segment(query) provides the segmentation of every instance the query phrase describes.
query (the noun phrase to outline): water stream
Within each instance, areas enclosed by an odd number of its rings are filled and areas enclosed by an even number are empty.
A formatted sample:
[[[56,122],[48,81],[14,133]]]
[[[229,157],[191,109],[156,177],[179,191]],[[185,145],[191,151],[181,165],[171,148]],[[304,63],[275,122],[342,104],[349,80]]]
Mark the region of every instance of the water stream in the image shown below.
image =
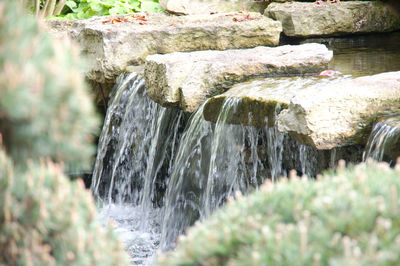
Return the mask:
[[[392,164],[394,163],[394,159],[400,156],[400,120],[398,115],[394,116],[390,116],[385,118],[381,118],[378,122],[374,124],[366,146],[365,151],[363,154],[363,162],[369,158],[379,161],[385,160]]]
[[[181,126],[183,119],[183,112],[175,109],[161,107],[147,97],[143,78],[135,73],[122,75],[118,78],[112,99],[108,109],[99,143],[98,153],[94,170],[91,189],[101,208],[100,220],[112,220],[121,234],[133,259],[131,263],[140,264],[147,262],[158,246],[160,238],[161,211],[168,178],[171,171],[172,162],[175,156],[176,147],[179,142]]]
[[[325,168],[334,166],[340,158],[347,157],[357,161],[361,160],[360,149],[351,154],[345,148],[338,148],[331,151],[319,151],[314,148],[299,144],[289,135],[279,133],[275,127],[258,128],[227,123],[235,113],[240,100],[232,98],[226,99],[215,123],[206,121],[203,116],[203,105],[187,120],[187,115],[177,109],[161,107],[148,98],[143,78],[136,73],[121,75],[117,81],[104,122],[91,187],[100,207],[99,219],[105,223],[111,221],[115,226],[132,258],[132,263],[138,265],[154,265],[155,253],[156,249],[167,250],[174,246],[177,236],[196,221],[207,217],[230,197],[234,197],[236,191],[246,194],[257,188],[267,178],[274,180],[280,176],[287,176],[289,170],[296,169],[299,174],[314,176]],[[267,81],[249,81],[248,85],[256,89],[267,82],[272,89],[281,90],[288,88],[292,90],[298,90],[308,86],[319,86],[323,84],[337,82],[341,79],[364,75],[393,70],[393,64],[374,66],[379,51],[387,57],[399,62],[398,54],[392,54],[393,47],[389,45],[386,50],[379,46],[368,46],[371,42],[361,41],[350,47],[347,42],[343,49],[339,42],[331,41],[330,45],[338,54],[331,63],[331,67],[342,72],[343,76],[331,78],[301,77],[278,78]],[[389,139],[399,138],[399,126],[388,123],[376,123],[363,158],[371,157],[380,160],[389,149],[381,143],[389,143]],[[350,65],[357,67],[346,73]],[[280,111],[280,105],[276,105],[276,114]],[[351,61],[345,54],[350,50]],[[400,69],[400,64],[395,63],[394,68]],[[367,51],[373,51],[370,58]],[[398,40],[398,34],[393,39]]]

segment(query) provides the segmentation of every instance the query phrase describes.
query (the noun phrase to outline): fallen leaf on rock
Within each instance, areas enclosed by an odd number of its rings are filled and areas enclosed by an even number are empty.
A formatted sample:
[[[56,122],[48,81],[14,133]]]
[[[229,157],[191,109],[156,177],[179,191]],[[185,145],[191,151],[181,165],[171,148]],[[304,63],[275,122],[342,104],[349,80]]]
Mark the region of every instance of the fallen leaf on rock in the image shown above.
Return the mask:
[[[103,24],[107,23],[111,23],[113,24],[122,22],[126,22],[143,21],[147,21],[147,19],[145,15],[137,15],[133,14],[135,15],[126,16],[122,17],[112,18],[102,21]],[[147,24],[142,22],[143,23],[138,23],[141,25]]]
[[[247,14],[243,16],[234,17],[233,20],[233,21],[238,22],[240,22],[246,20],[254,20],[258,18],[252,17],[248,14]]]

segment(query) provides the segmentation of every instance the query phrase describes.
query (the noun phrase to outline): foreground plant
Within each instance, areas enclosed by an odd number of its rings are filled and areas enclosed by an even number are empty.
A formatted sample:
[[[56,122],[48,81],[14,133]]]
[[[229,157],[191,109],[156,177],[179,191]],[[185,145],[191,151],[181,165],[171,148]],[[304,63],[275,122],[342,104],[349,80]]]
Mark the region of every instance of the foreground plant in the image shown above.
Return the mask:
[[[95,206],[89,192],[85,190],[82,181],[71,182],[64,174],[62,163],[84,166],[88,166],[93,152],[92,133],[97,129],[98,119],[94,112],[94,107],[84,84],[77,52],[65,43],[54,42],[38,25],[36,20],[23,12],[23,8],[20,1],[8,0],[0,0],[0,265],[128,265],[127,255],[111,229],[105,229],[95,220]]]
[[[63,174],[60,166],[49,161],[39,165],[31,164],[26,171],[15,170],[13,163],[9,160],[0,146],[0,265],[128,265],[128,258],[111,228],[104,229],[95,219],[95,207],[90,193],[84,189],[84,184],[80,181],[70,182]]]
[[[385,163],[369,162],[345,169],[338,169],[335,174],[328,174],[316,181],[293,178],[289,181],[282,180],[276,184],[267,183],[263,185],[262,189],[247,197],[243,197],[229,203],[210,218],[188,230],[187,236],[182,236],[175,251],[164,254],[159,259],[160,265],[400,265],[400,169],[393,170]]]
[[[22,6],[11,0],[0,1],[0,129],[7,151],[17,165],[25,165],[28,159],[38,161],[42,157],[47,157],[59,162],[63,162],[70,168],[90,168],[91,157],[96,152],[92,140],[99,129],[99,117],[96,115],[94,105],[83,78],[83,66],[79,56],[78,49],[65,42],[53,40],[46,31],[39,26],[35,18],[26,14]]]

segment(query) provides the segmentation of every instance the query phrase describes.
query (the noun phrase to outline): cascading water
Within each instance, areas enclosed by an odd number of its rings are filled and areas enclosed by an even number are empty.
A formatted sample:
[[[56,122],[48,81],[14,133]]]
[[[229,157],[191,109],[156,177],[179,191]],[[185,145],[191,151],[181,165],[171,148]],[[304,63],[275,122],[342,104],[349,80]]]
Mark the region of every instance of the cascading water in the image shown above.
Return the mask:
[[[138,74],[126,74],[119,78],[105,121],[100,141],[92,185],[92,189],[95,195],[104,206],[101,210],[102,220],[112,219],[120,231],[135,264],[151,264],[151,259],[160,242],[163,250],[173,247],[177,236],[196,221],[207,217],[237,191],[246,194],[255,189],[267,178],[274,180],[282,175],[287,175],[287,171],[294,168],[304,175],[313,176],[320,170],[317,166],[321,163],[315,160],[323,153],[307,146],[300,145],[288,135],[278,132],[277,127],[258,128],[227,123],[236,115],[240,100],[235,98],[227,98],[223,104],[216,123],[206,121],[203,117],[203,104],[192,116],[182,136],[183,113],[174,109],[161,107],[147,97],[143,79]],[[269,80],[269,86],[288,87],[298,89],[316,83],[311,79],[287,79],[282,82],[275,80]],[[280,110],[280,105],[276,104],[275,119]]]
[[[400,124],[399,115],[393,117],[389,117],[375,124],[369,137],[365,150],[363,154],[363,161],[367,161],[367,158],[371,158],[378,161],[381,161],[385,159],[391,163],[393,163],[397,156],[399,156],[400,149],[399,145],[400,135]]]
[[[147,98],[143,79],[138,74],[127,74],[119,77],[106,117],[99,145],[98,155],[92,181],[92,190],[102,207],[99,218],[104,221],[113,220],[132,257],[132,262],[136,264],[152,264],[152,255],[158,247],[162,234],[162,247],[166,249],[173,246],[176,236],[198,219],[203,219],[224,202],[236,190],[246,193],[257,187],[267,177],[274,179],[281,175],[287,175],[290,169],[296,169],[299,174],[314,176],[328,166],[334,166],[339,158],[353,158],[349,161],[359,161],[363,147],[352,147],[351,151],[343,147],[328,151],[320,151],[308,146],[299,145],[292,137],[279,133],[275,127],[265,128],[256,128],[237,125],[228,125],[225,121],[235,110],[238,100],[228,99],[225,103],[217,123],[206,122],[203,118],[202,107],[193,115],[182,136],[183,114],[174,109],[162,108]],[[330,68],[356,76],[379,73],[398,69],[398,33],[391,42],[392,46],[382,50],[382,36],[376,37],[376,43],[362,37],[360,43],[353,47],[353,39],[347,44],[347,39],[339,42],[329,41],[336,55],[330,64]],[[376,124],[363,158],[372,157],[379,160],[390,152],[388,143],[395,138],[398,130],[391,125]],[[274,78],[267,82],[268,89],[280,91],[286,89],[299,90],[309,86],[317,86],[338,81],[346,76],[324,79],[309,77]],[[250,86],[256,88],[260,84],[255,83]]]
[[[231,114],[235,112],[239,99],[227,98],[223,105],[216,124],[203,120],[203,104],[193,116],[182,138],[178,153],[168,185],[164,219],[162,231],[161,248],[167,250],[174,246],[175,238],[183,232],[186,227],[192,225],[196,220],[206,218],[230,196],[239,191],[246,194],[253,189],[257,189],[264,179],[268,177],[275,178],[281,174],[282,168],[282,149],[283,135],[274,128],[266,128],[262,129],[224,123]]]
[[[100,214],[103,220],[113,220],[119,231],[123,232],[122,235],[135,264],[143,264],[153,254],[159,243],[161,218],[159,208],[162,204],[163,194],[174,156],[175,148],[180,136],[179,132],[183,117],[182,111],[164,108],[156,104],[147,97],[144,79],[138,74],[132,73],[122,75],[118,78],[111,103],[107,112],[99,144],[98,153],[94,170],[91,188],[98,201],[103,204]]]

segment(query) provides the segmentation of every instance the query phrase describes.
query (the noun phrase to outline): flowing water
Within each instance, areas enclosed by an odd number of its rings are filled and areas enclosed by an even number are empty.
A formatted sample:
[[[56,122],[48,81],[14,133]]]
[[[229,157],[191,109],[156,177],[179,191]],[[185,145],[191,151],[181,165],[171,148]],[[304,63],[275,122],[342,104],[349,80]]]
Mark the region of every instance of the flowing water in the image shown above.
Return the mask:
[[[186,227],[191,225],[197,220],[201,220],[207,217],[237,191],[246,194],[257,188],[265,178],[269,177],[273,179],[282,173],[282,168],[283,134],[278,132],[275,128],[259,128],[228,124],[224,122],[234,112],[239,100],[229,98],[225,101],[216,124],[203,120],[203,105],[197,111],[190,122],[189,126],[183,136],[168,186],[165,211],[162,232],[161,249],[166,250],[174,246],[175,239]]]
[[[299,174],[314,176],[325,168],[336,164],[338,159],[353,156],[355,162],[361,159],[359,150],[350,156],[348,150],[339,148],[329,151],[319,151],[311,147],[298,144],[292,137],[278,132],[276,127],[259,128],[228,123],[236,113],[241,101],[232,97],[226,99],[215,123],[206,121],[203,116],[203,104],[187,121],[184,113],[172,108],[162,108],[147,97],[144,81],[139,74],[123,74],[118,80],[107,112],[101,137],[91,187],[100,207],[99,219],[106,223],[110,221],[114,224],[132,258],[132,263],[139,265],[154,265],[155,253],[157,249],[167,250],[173,247],[177,236],[196,221],[207,217],[230,197],[234,197],[236,191],[246,194],[257,188],[266,177],[274,180],[282,175],[287,176],[290,169],[296,169]],[[267,86],[272,90],[300,90],[308,86],[321,86],[328,83],[332,84],[342,79],[400,69],[400,59],[398,53],[394,53],[393,45],[375,45],[368,39],[353,38],[353,43],[347,40],[336,42],[334,38],[327,44],[336,52],[330,68],[343,72],[342,76],[330,78],[302,77],[263,79],[248,82],[246,86],[254,87]],[[388,152],[389,139],[398,138],[399,127],[390,123],[377,123],[373,130],[364,158],[371,157],[379,159]],[[400,35],[395,34],[392,38],[396,41]],[[276,105],[276,112],[280,112],[280,106]],[[385,58],[382,62],[377,59],[381,57]],[[396,63],[386,63],[391,60]]]
[[[391,116],[382,119],[374,125],[371,133],[368,140],[363,157],[363,162],[369,158],[379,161],[386,159],[390,163],[394,163],[394,159],[400,156],[400,142],[399,144],[400,136],[400,118],[397,114],[396,116]]]
[[[145,263],[157,247],[160,239],[161,209],[163,197],[179,137],[179,132],[183,117],[183,112],[173,109],[162,108],[147,97],[143,78],[136,73],[120,75],[110,105],[108,109],[99,143],[98,153],[94,170],[91,188],[101,208],[101,220],[113,220],[118,232],[122,232],[123,239],[126,244],[135,264]]]

